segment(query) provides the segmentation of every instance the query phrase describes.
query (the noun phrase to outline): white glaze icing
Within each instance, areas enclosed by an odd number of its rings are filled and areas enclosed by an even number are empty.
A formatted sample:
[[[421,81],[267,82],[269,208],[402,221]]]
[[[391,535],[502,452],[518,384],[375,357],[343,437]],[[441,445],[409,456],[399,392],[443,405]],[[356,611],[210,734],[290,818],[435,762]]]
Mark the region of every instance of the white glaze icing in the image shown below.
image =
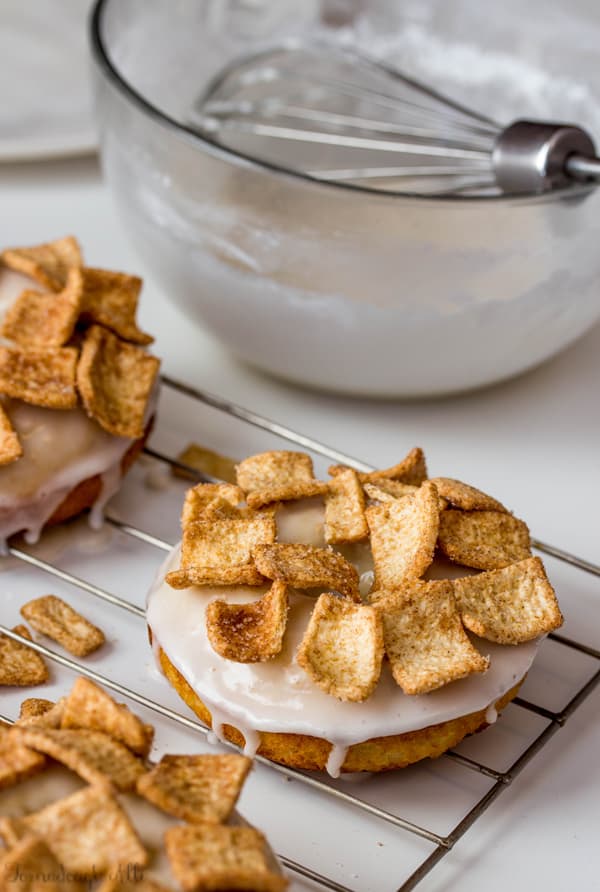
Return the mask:
[[[486,673],[462,679],[426,695],[407,696],[396,684],[385,662],[376,691],[363,703],[342,702],[322,692],[296,663],[295,654],[308,623],[316,599],[298,592],[291,592],[288,622],[283,650],[277,657],[267,663],[243,664],[223,659],[212,648],[206,634],[205,619],[206,604],[220,597],[231,603],[241,603],[257,599],[266,589],[262,587],[239,587],[234,590],[206,587],[174,591],[163,581],[166,572],[179,566],[179,547],[175,547],[163,564],[148,597],[147,618],[156,647],[162,647],[171,661],[220,723],[226,722],[238,728],[245,737],[256,731],[305,734],[324,738],[333,744],[328,767],[332,773],[341,768],[340,756],[343,749],[374,737],[395,735],[423,728],[488,708],[516,684],[527,672],[535,656],[538,640],[509,648],[473,638],[475,646],[492,661]],[[301,517],[304,509],[298,504],[280,509],[277,516],[279,540],[305,541],[314,538],[314,528],[319,508],[314,499],[306,508],[307,530],[303,537]],[[366,548],[353,549],[365,561]]]
[[[496,708],[494,704],[491,704],[487,709],[485,715],[485,720],[487,724],[491,724],[495,723],[498,717],[498,713]]]

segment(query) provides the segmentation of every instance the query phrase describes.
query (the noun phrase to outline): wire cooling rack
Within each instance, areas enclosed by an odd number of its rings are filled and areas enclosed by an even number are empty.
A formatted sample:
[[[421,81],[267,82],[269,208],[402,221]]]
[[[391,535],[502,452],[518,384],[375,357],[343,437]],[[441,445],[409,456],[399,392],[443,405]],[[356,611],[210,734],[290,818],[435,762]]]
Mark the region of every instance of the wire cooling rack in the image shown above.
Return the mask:
[[[133,639],[145,634],[144,595],[160,561],[173,544],[166,539],[176,531],[184,484],[174,480],[170,471],[176,467],[199,479],[208,479],[172,456],[190,439],[223,450],[222,442],[232,443],[231,424],[242,426],[239,454],[271,447],[283,439],[312,453],[316,460],[334,460],[364,471],[371,468],[365,463],[223,399],[164,376],[158,427],[145,453],[154,470],[141,463],[133,470],[106,517],[110,540],[102,533],[82,533],[81,522],[44,535],[39,546],[11,545],[5,575],[0,632],[33,648],[62,672],[56,695],[63,693],[74,673],[86,676],[141,707],[167,728],[177,728],[205,739],[209,733],[149,666],[152,658],[132,658]],[[299,803],[302,789],[312,800],[303,799],[305,830],[293,827],[301,858],[282,851],[280,861],[303,884],[297,888],[329,889],[338,892],[406,892],[415,888],[440,860],[449,855],[456,843],[578,709],[600,681],[600,650],[562,634],[551,634],[543,645],[522,692],[505,711],[501,723],[469,739],[434,762],[426,762],[387,776],[384,785],[377,776],[357,783],[296,771],[258,757],[264,784],[276,779],[294,783]],[[95,603],[97,614],[89,617],[104,628],[114,622],[115,634],[107,656],[80,662],[36,641],[30,642],[11,631],[20,605],[39,592],[40,574],[45,586],[50,581]],[[381,840],[373,844],[382,848],[372,856],[368,882],[346,864],[348,835],[358,819],[369,822],[368,829],[397,848],[401,840],[417,840],[419,845],[407,846],[404,877],[396,859],[384,870],[386,886],[377,883],[377,865],[386,860]],[[600,578],[600,566],[534,539],[533,547],[554,562],[552,574],[564,604],[563,589],[576,589],[584,573]],[[311,861],[310,844],[318,846],[316,823],[309,808],[321,809],[322,803],[325,796],[335,807],[332,814],[340,823],[340,851],[328,850],[328,864],[321,853]],[[183,433],[167,421],[173,401],[187,401],[186,416],[195,426]],[[65,544],[79,537],[79,559],[64,560]],[[2,697],[13,714],[0,716],[5,721],[14,721],[20,696]],[[263,813],[259,822],[272,840],[285,822],[278,820],[272,829]],[[123,565],[134,567],[122,594]],[[215,427],[223,441],[215,444],[208,440]],[[200,407],[213,412],[210,425],[199,412]],[[268,795],[276,798],[282,792],[270,784]],[[422,806],[423,801],[435,802],[435,812]],[[170,485],[180,488],[168,498],[166,491]],[[161,477],[156,475],[158,466],[170,470]],[[150,518],[163,529],[148,529]],[[289,836],[279,835],[289,851]],[[141,557],[131,549],[138,546],[144,550]],[[403,814],[396,813],[398,800],[402,802]],[[214,417],[227,419],[219,426]],[[81,565],[87,575],[76,572]]]

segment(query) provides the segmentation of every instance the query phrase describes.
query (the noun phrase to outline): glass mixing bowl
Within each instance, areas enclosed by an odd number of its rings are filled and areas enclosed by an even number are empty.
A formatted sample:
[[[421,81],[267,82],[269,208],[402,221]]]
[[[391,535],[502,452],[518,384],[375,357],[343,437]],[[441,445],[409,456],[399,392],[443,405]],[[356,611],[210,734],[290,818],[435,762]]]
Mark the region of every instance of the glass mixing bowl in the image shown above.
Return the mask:
[[[369,4],[329,0],[325,13],[317,0],[297,4],[271,0],[98,0],[91,22],[96,102],[104,172],[136,249],[169,296],[242,359],[276,375],[317,388],[359,395],[420,397],[466,390],[507,378],[541,362],[577,338],[600,317],[599,189],[580,186],[541,197],[501,198],[429,198],[378,193],[368,189],[321,183],[220,148],[195,133],[185,117],[210,77],[238,55],[280,40],[284,35],[312,33],[324,18],[361,39],[371,52],[379,48],[418,76],[468,104],[470,88],[483,113],[506,115],[513,84],[514,117],[533,114],[574,119],[595,129],[591,61],[600,37],[600,16],[581,0],[563,11],[569,29],[540,27],[541,1],[535,0],[509,17],[504,7],[495,11],[496,31],[474,2],[402,3],[403,13],[394,10],[396,47],[383,0]],[[481,47],[462,43],[450,6],[467,21],[471,14]],[[537,56],[562,67],[560,78],[549,80]],[[519,51],[512,70],[510,53]],[[479,51],[479,77],[473,60]]]

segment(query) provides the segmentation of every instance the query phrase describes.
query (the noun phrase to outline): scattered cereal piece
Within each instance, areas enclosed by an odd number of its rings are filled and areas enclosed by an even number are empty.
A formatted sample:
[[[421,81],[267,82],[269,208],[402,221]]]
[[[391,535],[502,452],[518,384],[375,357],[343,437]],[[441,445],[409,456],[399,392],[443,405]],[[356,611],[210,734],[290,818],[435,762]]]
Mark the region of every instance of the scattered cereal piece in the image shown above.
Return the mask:
[[[256,508],[276,501],[293,500],[325,493],[329,485],[314,478],[312,460],[306,453],[283,451],[266,452],[248,457],[237,466],[237,483],[246,494],[248,506]]]
[[[22,818],[21,822],[32,832],[42,838],[66,870],[86,876],[96,876],[120,865],[145,867],[149,857],[128,817],[105,786],[91,785],[47,806],[39,811]]]
[[[97,650],[106,641],[103,632],[82,616],[63,600],[53,595],[47,595],[26,603],[20,610],[21,614],[33,627],[37,631],[57,642],[72,654],[83,657]]]
[[[23,451],[17,434],[13,428],[9,417],[0,403],[0,466],[11,463],[23,455]]]
[[[325,539],[329,544],[335,544],[360,541],[368,536],[368,528],[365,515],[365,500],[361,484],[357,472],[352,469],[348,468],[342,470],[334,476],[329,485],[325,500],[325,521],[324,525]]]
[[[369,506],[366,511],[371,537],[371,546],[375,569],[376,587],[393,589],[399,587],[407,580],[417,578],[422,575],[432,562],[438,531],[440,514],[437,490],[433,484],[426,482],[412,495],[390,502]]]
[[[8,727],[0,727],[0,789],[17,784],[22,780],[44,769],[46,765],[46,757],[24,746],[15,744]]]
[[[139,347],[122,340],[101,326],[93,325],[86,334],[77,368],[77,386],[86,410],[103,428],[114,435],[137,439],[144,434],[146,406],[153,388],[160,364],[159,360]]]
[[[76,238],[69,236],[51,242],[29,247],[12,248],[4,250],[0,256],[6,266],[35,280],[52,291],[59,291],[65,286],[70,269],[82,266],[82,258],[80,248]]]
[[[256,545],[252,552],[258,569],[266,578],[282,581],[293,587],[301,589],[323,587],[332,589],[355,601],[360,601],[358,574],[354,566],[341,555],[334,551],[303,544],[289,543]]]
[[[154,736],[154,727],[144,723],[124,704],[119,704],[103,689],[87,678],[79,677],[75,682],[71,691],[65,700],[64,711],[60,727],[67,729],[86,729],[103,732],[123,744],[134,753],[144,757],[148,755]]]
[[[16,724],[20,727],[24,726],[47,729],[57,729],[60,727],[64,711],[65,699],[61,697],[56,703],[41,699],[31,698],[21,703],[20,716]]]
[[[191,826],[177,826],[169,829],[165,834],[165,845],[173,873],[184,892],[215,892],[219,890],[243,890],[247,892],[283,892],[289,884],[283,876],[271,870],[265,837],[254,828],[209,824]]]
[[[178,462],[204,474],[232,484],[236,484],[236,473],[234,460],[195,443],[190,443],[177,457]],[[185,479],[196,480],[198,476],[174,465],[172,471],[174,475]]]
[[[80,268],[72,268],[69,272],[65,287],[58,293],[43,293],[33,290],[24,290],[7,311],[2,326],[2,335],[24,348],[57,348],[66,344],[72,336],[79,315],[82,292],[82,277]]]
[[[206,610],[206,620],[207,634],[212,647],[223,658],[242,663],[265,662],[281,652],[287,622],[288,604],[287,588],[285,583],[276,580],[269,590],[257,601],[241,604],[231,604],[221,600],[216,600],[209,603]]]
[[[369,605],[360,605],[325,592],[318,599],[296,656],[297,661],[319,688],[341,700],[357,702],[367,699],[376,687],[380,675],[384,649],[381,617],[375,608]]]
[[[134,789],[137,779],[145,770],[143,761],[131,753],[126,747],[103,732],[84,730],[57,730],[32,727],[20,727],[16,725],[11,731],[15,741],[51,757],[72,770],[89,783],[107,787],[111,782],[117,790],[124,791]]]
[[[190,585],[211,585],[236,584],[259,585],[264,581],[252,559],[252,549],[256,544],[274,542],[277,533],[273,509],[256,510],[244,507],[239,508],[223,503],[206,511],[202,519],[186,526],[183,532],[181,558],[181,570],[167,573],[166,580],[173,588],[184,588]]]
[[[244,495],[241,489],[234,484],[226,483],[218,484],[200,483],[188,490],[186,494],[181,519],[182,530],[190,523],[202,519],[203,512],[208,506],[224,501],[235,507],[244,500]]]
[[[553,588],[548,580],[541,560],[537,557],[530,557],[501,569],[492,570],[468,577],[453,580],[452,584],[463,623],[469,630],[481,637],[500,644],[511,645],[522,643],[554,630],[562,625],[563,620]]]
[[[237,754],[209,755],[164,755],[158,764],[137,780],[137,792],[168,814],[190,823],[222,823],[227,821],[238,799],[246,777],[252,765],[251,759]]]
[[[446,580],[429,581],[415,580],[397,590],[376,600],[376,608],[381,614],[383,621],[385,648],[395,681],[407,695],[424,694],[465,676],[486,671],[490,662],[472,646],[462,626],[450,582]]]
[[[77,349],[70,347],[42,350],[24,350],[0,345],[0,393],[34,405],[56,409],[69,409],[77,406],[77,395],[75,387],[75,372],[77,361]]]
[[[123,340],[142,345],[150,344],[155,339],[138,328],[136,318],[139,295],[143,283],[139,277],[123,273],[87,267],[81,269],[83,290],[81,320],[99,324],[111,330]]]
[[[440,496],[455,507],[466,511],[479,510],[494,511],[508,513],[506,508],[497,500],[472,486],[451,478],[437,477],[429,480],[434,483]]]
[[[15,686],[32,686],[44,683],[49,679],[49,673],[47,667],[40,655],[29,647],[4,635],[0,635],[0,685]],[[22,625],[16,625],[12,631],[31,641],[31,636],[27,628]]]
[[[509,514],[485,510],[470,512],[451,509],[441,513],[438,544],[442,552],[453,561],[466,566],[485,570],[501,568],[530,556],[530,540],[528,528],[525,523]]]
[[[65,873],[63,867],[43,840],[31,835],[27,835],[12,848],[0,856],[0,882],[2,890],[12,889],[16,892],[84,892],[86,886],[77,878]]]

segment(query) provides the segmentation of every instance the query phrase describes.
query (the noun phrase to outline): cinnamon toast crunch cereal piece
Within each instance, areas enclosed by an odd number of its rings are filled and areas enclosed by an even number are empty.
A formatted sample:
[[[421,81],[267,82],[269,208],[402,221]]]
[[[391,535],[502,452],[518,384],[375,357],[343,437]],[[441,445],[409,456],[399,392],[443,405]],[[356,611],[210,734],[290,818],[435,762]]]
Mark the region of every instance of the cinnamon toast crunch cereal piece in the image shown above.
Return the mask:
[[[267,592],[257,601],[241,604],[231,604],[221,600],[216,600],[209,603],[206,610],[206,621],[207,635],[213,650],[225,659],[243,663],[253,663],[267,661],[281,652],[287,622],[288,600],[286,583],[275,581]]]
[[[79,245],[75,237],[69,236],[51,242],[29,247],[21,247],[5,249],[0,256],[5,266],[35,280],[52,291],[59,291],[65,286],[69,271],[82,266],[82,258]]]
[[[318,495],[326,492],[328,484],[314,479],[312,461],[308,454],[281,450],[261,453],[244,459],[236,468],[238,485],[246,494],[248,506],[256,508],[276,501],[293,500]]]
[[[20,715],[16,724],[20,727],[32,727],[46,729],[56,729],[60,728],[64,710],[65,699],[61,698],[55,703],[42,699],[30,698],[22,702],[20,710]]]
[[[66,870],[86,876],[96,876],[120,865],[145,867],[148,860],[148,855],[128,817],[107,788],[92,784],[21,819],[22,823],[33,833],[44,840],[57,859]]]
[[[432,562],[438,533],[440,515],[438,494],[434,485],[426,481],[413,495],[390,502],[369,506],[366,511],[367,520],[369,525],[377,588],[397,588],[407,580],[414,579],[422,575]]]
[[[498,569],[530,557],[530,538],[528,528],[524,522],[506,513],[484,510],[469,512],[454,509],[450,509],[441,513],[438,543],[440,550],[455,563],[484,570]]]
[[[306,589],[324,587],[334,590],[355,601],[360,601],[358,572],[342,555],[331,550],[308,545],[292,543],[275,543],[256,546],[253,551],[257,569],[267,578],[281,581],[295,588]]]
[[[12,426],[11,422],[0,402],[0,466],[11,463],[19,458],[23,455],[23,450],[17,434]]]
[[[380,615],[375,608],[369,605],[360,605],[325,592],[318,599],[296,656],[298,663],[319,688],[341,700],[359,702],[368,698],[375,688],[379,679],[384,650],[383,629]]]
[[[325,513],[324,532],[326,542],[330,544],[346,543],[359,541],[368,537],[368,527],[365,515],[365,498],[357,472],[352,469],[347,468],[336,474],[330,482],[325,499]]]
[[[276,526],[273,509],[254,510],[246,507],[237,508],[224,502],[206,511],[201,520],[188,524],[183,531],[180,570],[168,573],[166,577],[168,584],[175,588],[183,588],[193,585],[217,585],[236,584],[259,585],[265,580],[256,567],[252,555],[253,547],[261,543],[275,542]]]
[[[361,482],[378,484],[383,480],[391,480],[418,486],[427,479],[427,471],[424,451],[417,447],[411,450],[400,462],[390,468],[368,472],[359,472]],[[329,468],[329,474],[335,475],[345,468],[341,465],[334,465]]]
[[[76,372],[78,389],[87,413],[111,434],[136,439],[144,434],[146,406],[153,388],[160,364],[159,360],[138,347],[121,339],[101,326],[93,325],[86,334]]]
[[[103,732],[123,744],[134,753],[143,757],[147,756],[150,750],[154,735],[153,725],[146,724],[124,704],[117,703],[107,692],[92,681],[84,677],[78,677],[65,701],[61,727],[65,729],[86,729]]]
[[[60,598],[53,595],[46,595],[26,603],[20,610],[21,614],[30,624],[37,631],[57,642],[72,654],[83,657],[97,650],[105,641],[105,637],[102,631],[91,623]]]
[[[173,874],[184,892],[216,892],[220,890],[252,892],[283,892],[288,884],[285,878],[270,868],[266,842],[263,835],[254,828],[230,826],[215,824],[205,824],[192,826],[176,826],[166,831],[165,836],[166,849]]]
[[[27,646],[4,635],[0,635],[0,685],[15,686],[32,686],[44,683],[49,679],[48,668],[39,654]],[[31,641],[31,636],[27,628],[22,625],[16,625],[12,631]]]
[[[437,477],[430,478],[430,482],[434,483],[440,496],[445,499],[454,507],[467,511],[480,510],[495,511],[503,513],[508,513],[506,508],[499,501],[474,487],[452,478]]]
[[[85,892],[85,887],[79,878],[66,874],[63,867],[43,840],[35,836],[28,834],[14,845],[10,850],[0,855],[0,888],[17,892]]]
[[[379,501],[379,502],[402,498],[408,495],[414,495],[419,487],[412,484],[406,484],[400,481],[392,480],[381,478],[376,484],[368,482],[364,483],[364,490],[368,497],[374,501]]]
[[[222,823],[228,820],[238,799],[246,777],[252,765],[251,758],[236,754],[171,755],[167,754],[150,771],[139,778],[136,791],[166,813],[189,823]]]
[[[402,589],[376,599],[376,609],[380,612],[383,622],[385,648],[395,681],[407,695],[423,694],[471,674],[483,672],[488,668],[489,659],[481,655],[470,642],[461,623],[450,580],[429,581],[416,580],[405,584]]]
[[[46,729],[34,727],[20,727],[16,725],[10,732],[16,742],[49,756],[72,770],[89,783],[104,786],[114,785],[117,790],[124,791],[134,789],[137,779],[146,770],[143,761],[130,752],[126,747],[103,732],[83,730]]]
[[[501,569],[487,571],[476,575],[453,580],[452,585],[464,626],[482,638],[505,645],[516,645],[553,631],[562,625],[563,620],[554,591],[547,577],[541,560],[537,557],[530,557]]]
[[[143,281],[137,276],[95,268],[85,267],[81,270],[83,291],[81,310],[82,321],[89,321],[109,329],[124,340],[141,345],[147,345],[153,342],[153,337],[141,331],[136,322],[136,316],[139,296]]]
[[[107,874],[97,888],[96,892],[172,892],[172,890],[165,886],[146,876],[128,878],[127,871],[122,871],[115,874]]]
[[[66,285],[59,293],[43,293],[33,290],[24,290],[7,311],[2,326],[2,335],[23,348],[57,348],[66,344],[73,334],[80,310],[82,291],[82,278],[80,269],[74,268],[69,271]]]
[[[21,745],[15,743],[10,733],[9,727],[0,727],[0,790],[9,786],[14,785],[44,769],[46,765],[46,758],[41,754]]]
[[[187,491],[181,517],[181,523],[182,529],[192,522],[202,519],[202,515],[205,509],[211,505],[224,501],[235,507],[244,500],[243,491],[234,484],[224,483],[215,484],[209,483],[200,483]]]
[[[206,475],[216,478],[225,482],[235,484],[236,480],[235,460],[195,443],[191,443],[181,452],[177,456],[178,462]],[[198,476],[174,465],[171,472],[176,476],[186,479],[195,480]]]
[[[0,393],[23,401],[30,404],[55,409],[70,409],[77,406],[77,393],[75,387],[75,371],[77,363],[77,350],[72,347],[49,349],[24,350],[0,345]]]

